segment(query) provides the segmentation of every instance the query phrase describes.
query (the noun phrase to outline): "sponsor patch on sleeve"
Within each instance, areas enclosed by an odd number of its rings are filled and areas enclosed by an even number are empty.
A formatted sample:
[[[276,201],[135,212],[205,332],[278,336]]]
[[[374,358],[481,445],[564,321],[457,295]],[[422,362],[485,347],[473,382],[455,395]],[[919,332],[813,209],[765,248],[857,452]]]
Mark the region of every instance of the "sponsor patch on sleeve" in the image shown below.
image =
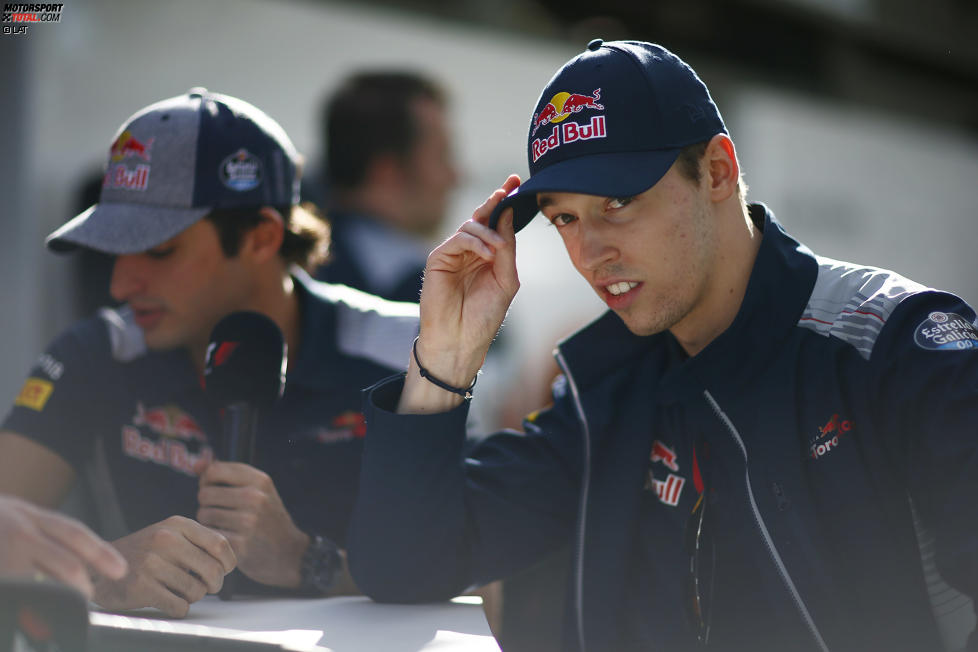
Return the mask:
[[[964,350],[978,348],[978,330],[973,323],[958,314],[935,311],[930,313],[927,318],[917,327],[914,336],[915,343],[921,348],[928,350]]]
[[[27,379],[21,391],[13,403],[17,406],[23,406],[38,411],[42,411],[54,388],[53,384],[49,381],[32,377]]]

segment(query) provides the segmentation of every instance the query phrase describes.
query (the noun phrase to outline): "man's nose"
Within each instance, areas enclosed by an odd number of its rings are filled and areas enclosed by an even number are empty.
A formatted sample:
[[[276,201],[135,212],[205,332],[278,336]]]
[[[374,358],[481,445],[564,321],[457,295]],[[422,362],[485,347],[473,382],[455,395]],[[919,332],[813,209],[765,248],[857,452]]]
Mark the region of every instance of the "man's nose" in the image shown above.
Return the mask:
[[[113,267],[110,284],[110,294],[116,301],[125,302],[144,288],[145,278],[138,256],[129,254],[116,256]]]
[[[615,260],[620,255],[617,247],[608,236],[608,226],[599,222],[581,225],[581,236],[579,246],[579,266],[589,271],[593,271]]]

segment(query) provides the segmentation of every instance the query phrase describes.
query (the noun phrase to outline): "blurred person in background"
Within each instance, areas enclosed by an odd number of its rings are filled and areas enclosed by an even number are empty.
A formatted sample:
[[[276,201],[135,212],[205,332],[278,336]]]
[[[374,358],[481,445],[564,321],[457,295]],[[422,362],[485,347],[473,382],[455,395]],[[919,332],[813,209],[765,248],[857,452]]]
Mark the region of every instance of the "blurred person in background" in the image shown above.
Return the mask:
[[[0,490],[48,507],[59,506],[71,488],[81,485],[91,497],[99,531],[128,560],[129,575],[95,580],[94,601],[108,609],[157,608],[172,616],[185,616],[191,603],[221,588],[226,574],[236,567],[242,575],[235,590],[316,596],[355,591],[346,572],[343,547],[358,480],[363,431],[359,390],[403,365],[399,352],[417,333],[417,305],[388,302],[353,289],[316,282],[306,273],[324,259],[329,236],[323,221],[298,204],[299,156],[284,130],[262,111],[236,98],[193,88],[189,93],[152,104],[132,115],[113,137],[98,203],[48,236],[48,247],[57,252],[87,248],[114,256],[109,291],[122,307],[103,310],[67,329],[38,359],[0,430]],[[218,461],[222,432],[220,411],[202,386],[205,355],[215,324],[239,310],[258,312],[275,323],[288,348],[285,394],[260,418],[253,463]]]
[[[417,73],[394,71],[365,71],[348,77],[327,100],[322,112],[321,137],[325,149],[324,200],[332,227],[329,263],[318,270],[317,278],[354,287],[390,300],[418,302],[425,259],[443,223],[450,196],[459,179],[454,156],[446,93],[436,82]]]
[[[560,649],[596,652],[654,650],[794,651],[941,650],[944,642],[933,579],[939,577],[968,596],[978,596],[978,525],[969,512],[978,499],[978,330],[975,310],[953,294],[925,287],[894,272],[820,257],[789,235],[764,204],[748,203],[734,144],[706,86],[685,62],[655,43],[595,40],[554,74],[537,101],[528,132],[529,180],[511,176],[428,260],[420,305],[421,332],[409,351],[407,375],[377,383],[366,396],[367,433],[359,499],[350,534],[350,567],[359,586],[374,599],[398,602],[430,601],[522,570],[556,551],[569,549],[572,561]],[[552,405],[526,417],[523,432],[499,431],[466,452],[463,428],[479,370],[517,290],[516,235],[539,211],[552,226],[577,270],[609,308],[604,315],[557,345],[562,377],[554,384]]]
[[[393,301],[418,302],[425,262],[440,234],[452,192],[460,182],[450,124],[448,92],[430,76],[407,70],[376,69],[359,71],[347,77],[328,96],[321,110],[321,140],[325,153],[320,174],[303,178],[302,196],[326,208],[332,233],[328,261],[314,273],[319,280],[347,285]],[[499,585],[491,585],[480,590],[489,622],[495,632],[501,631]],[[470,435],[477,437],[479,419],[470,419]],[[497,342],[497,352],[505,346]]]

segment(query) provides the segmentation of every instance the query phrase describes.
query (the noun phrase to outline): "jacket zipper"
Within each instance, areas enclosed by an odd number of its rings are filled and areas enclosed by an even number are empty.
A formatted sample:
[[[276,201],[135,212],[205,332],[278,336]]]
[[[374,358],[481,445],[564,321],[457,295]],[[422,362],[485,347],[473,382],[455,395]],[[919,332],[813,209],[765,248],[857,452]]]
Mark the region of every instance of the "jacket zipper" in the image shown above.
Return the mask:
[[[824,652],[830,652],[790,576],[784,563],[780,556],[768,531],[758,508],[751,485],[748,456],[746,448],[735,426],[708,391],[704,390],[703,395],[717,417],[731,434],[738,445],[744,457],[746,486],[751,508],[757,525],[764,540],[770,555],[794,601],[818,646]]]
[[[583,612],[583,559],[587,512],[586,511],[590,479],[590,437],[588,424],[576,385],[561,351],[557,348],[555,356],[567,379],[582,428],[584,443],[584,469],[580,502],[574,585],[578,643],[581,652],[585,652],[585,646]]]

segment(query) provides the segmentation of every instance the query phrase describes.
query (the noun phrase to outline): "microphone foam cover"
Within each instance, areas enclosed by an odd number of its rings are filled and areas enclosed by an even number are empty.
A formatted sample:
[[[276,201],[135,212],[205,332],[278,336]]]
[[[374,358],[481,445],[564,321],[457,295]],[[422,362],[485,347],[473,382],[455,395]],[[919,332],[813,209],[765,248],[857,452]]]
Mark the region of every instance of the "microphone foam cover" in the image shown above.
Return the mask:
[[[243,402],[258,408],[269,408],[281,395],[284,389],[287,355],[287,347],[280,329],[270,318],[258,312],[243,311],[232,313],[223,318],[213,329],[207,350],[204,374],[206,394],[221,407]]]

